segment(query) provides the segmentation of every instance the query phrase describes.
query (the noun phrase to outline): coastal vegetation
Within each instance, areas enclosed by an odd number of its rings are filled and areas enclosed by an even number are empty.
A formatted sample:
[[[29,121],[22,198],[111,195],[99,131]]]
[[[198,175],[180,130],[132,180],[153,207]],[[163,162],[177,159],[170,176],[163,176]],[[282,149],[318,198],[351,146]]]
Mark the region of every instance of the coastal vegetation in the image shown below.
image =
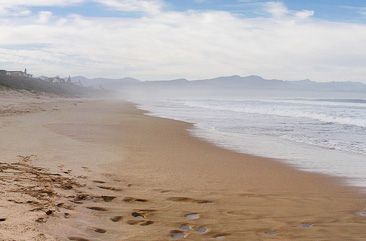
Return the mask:
[[[49,93],[58,95],[74,97],[79,96],[85,96],[99,94],[103,92],[101,89],[92,88],[83,86],[81,83],[73,83],[70,78],[67,80],[57,77],[53,78],[43,77],[37,78],[30,75],[25,72],[16,71],[10,72],[2,70],[4,71],[0,71],[0,89],[5,88],[16,90],[24,90],[37,93]]]

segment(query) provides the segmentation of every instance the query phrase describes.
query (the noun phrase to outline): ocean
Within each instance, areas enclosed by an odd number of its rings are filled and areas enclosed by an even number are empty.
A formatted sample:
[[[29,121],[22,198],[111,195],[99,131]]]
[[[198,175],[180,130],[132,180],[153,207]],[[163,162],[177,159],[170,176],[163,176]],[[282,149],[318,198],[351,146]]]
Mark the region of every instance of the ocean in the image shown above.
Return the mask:
[[[151,100],[132,100],[138,103],[140,108],[149,111],[151,115],[194,123],[194,127],[191,131],[192,135],[208,140],[219,146],[240,152],[267,157],[275,158],[302,170],[342,177],[347,184],[366,188],[366,99],[322,99],[288,98],[227,98],[163,98]]]

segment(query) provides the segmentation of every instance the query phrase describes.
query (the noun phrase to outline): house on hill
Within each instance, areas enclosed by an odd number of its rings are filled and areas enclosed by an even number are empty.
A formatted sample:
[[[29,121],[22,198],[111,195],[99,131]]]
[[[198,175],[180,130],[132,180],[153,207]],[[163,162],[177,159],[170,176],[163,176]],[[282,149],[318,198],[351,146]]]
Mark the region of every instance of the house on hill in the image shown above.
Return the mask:
[[[66,83],[66,80],[58,76],[54,77],[47,78],[47,80],[51,83]]]
[[[25,71],[14,71],[0,70],[0,74],[14,77],[23,77],[32,78],[32,75],[27,73],[27,69],[23,70]]]

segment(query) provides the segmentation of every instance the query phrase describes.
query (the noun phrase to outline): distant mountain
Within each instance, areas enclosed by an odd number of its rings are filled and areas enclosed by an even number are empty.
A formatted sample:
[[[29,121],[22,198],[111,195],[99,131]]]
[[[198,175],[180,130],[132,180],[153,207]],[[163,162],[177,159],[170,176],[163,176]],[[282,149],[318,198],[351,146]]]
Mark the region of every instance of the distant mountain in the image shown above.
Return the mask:
[[[265,79],[256,75],[245,76],[245,77],[236,75],[232,76],[227,76],[210,79],[196,80],[177,79],[164,81],[142,81],[132,78],[113,79],[99,78],[89,79],[81,76],[73,77],[73,81],[80,81],[87,86],[101,86],[108,89],[114,89],[119,88],[123,89],[134,88],[148,89],[155,88],[171,90],[172,89],[184,90],[188,91],[201,90],[241,91],[248,90],[265,90],[288,91],[298,91],[343,92],[366,92],[366,85],[359,82],[317,82],[309,80],[288,81],[273,79]]]
[[[197,86],[209,86],[209,85],[217,87],[230,88],[253,88],[257,89],[270,88],[275,88],[282,87],[285,83],[285,81],[277,80],[273,79],[271,80],[263,79],[262,77],[254,75],[243,77],[236,75],[233,76],[219,77],[218,78],[201,80],[194,81],[193,84]]]

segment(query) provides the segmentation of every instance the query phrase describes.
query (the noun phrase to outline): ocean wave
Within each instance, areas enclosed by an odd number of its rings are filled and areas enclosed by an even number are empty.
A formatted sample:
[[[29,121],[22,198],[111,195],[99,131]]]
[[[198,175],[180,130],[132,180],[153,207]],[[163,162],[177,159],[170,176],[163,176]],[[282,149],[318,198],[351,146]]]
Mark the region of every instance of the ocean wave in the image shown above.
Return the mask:
[[[235,151],[280,159],[303,170],[312,171],[350,178],[353,185],[366,187],[366,168],[365,164],[366,146],[365,138],[366,130],[366,112],[364,107],[359,107],[364,103],[346,103],[326,102],[322,103],[318,100],[313,100],[317,104],[311,104],[312,100],[285,100],[277,99],[273,100],[219,99],[191,100],[193,99],[183,99],[163,100],[156,102],[144,102],[143,108],[152,111],[151,115],[175,119],[194,123],[195,128],[191,130],[192,135],[203,138],[215,144]]]
[[[298,118],[305,118],[319,121],[325,123],[331,123],[345,125],[351,125],[366,128],[366,118],[359,118],[352,116],[344,116],[347,115],[343,112],[337,116],[335,112],[327,114],[328,113],[322,113],[322,110],[315,111],[311,111],[304,109],[298,108],[298,110],[294,108],[290,108],[276,105],[262,106],[264,105],[247,104],[243,103],[239,106],[225,105],[221,105],[212,103],[208,104],[204,103],[187,101],[184,104],[190,107],[195,107],[214,110],[219,111],[230,111],[235,112],[252,114],[269,115],[285,117]],[[326,110],[330,112],[332,110]]]
[[[312,101],[328,102],[345,103],[355,103],[366,104],[366,100],[362,99],[315,99]]]

